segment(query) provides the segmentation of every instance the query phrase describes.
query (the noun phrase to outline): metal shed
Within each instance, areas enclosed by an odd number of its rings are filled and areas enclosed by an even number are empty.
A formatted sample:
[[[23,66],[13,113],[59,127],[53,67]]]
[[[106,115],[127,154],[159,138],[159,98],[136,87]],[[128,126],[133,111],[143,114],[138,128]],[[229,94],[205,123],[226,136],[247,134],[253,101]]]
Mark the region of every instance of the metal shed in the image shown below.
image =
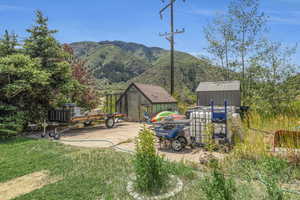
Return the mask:
[[[132,83],[120,97],[116,102],[117,112],[127,114],[129,121],[140,121],[144,119],[144,112],[146,112],[150,115],[163,111],[168,110],[173,110],[171,111],[177,110],[177,101],[163,88],[159,86],[151,85],[136,83]]]
[[[233,106],[240,107],[241,105],[241,96],[240,81],[220,81],[218,82],[201,82],[196,90],[197,94],[197,99],[198,97],[197,104],[199,106],[206,106],[210,105],[211,101],[213,100],[215,105],[219,106],[223,106],[226,99],[229,106]]]

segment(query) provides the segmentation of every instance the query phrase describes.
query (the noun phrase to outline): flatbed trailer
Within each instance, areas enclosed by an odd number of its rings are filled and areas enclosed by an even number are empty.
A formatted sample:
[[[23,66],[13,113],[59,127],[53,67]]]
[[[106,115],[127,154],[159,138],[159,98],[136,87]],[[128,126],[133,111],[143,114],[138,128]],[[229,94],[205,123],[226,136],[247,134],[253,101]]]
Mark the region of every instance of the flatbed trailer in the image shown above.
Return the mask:
[[[126,116],[125,114],[117,113],[110,114],[104,113],[87,113],[83,115],[79,115],[80,111],[78,113],[78,107],[77,107],[73,105],[69,105],[67,106],[66,106],[62,109],[50,110],[48,113],[48,120],[44,122],[43,127],[44,129],[41,135],[41,137],[45,137],[47,135],[54,138],[55,139],[59,139],[62,133],[74,128],[79,124],[77,123],[82,123],[86,126],[90,125],[94,122],[104,122],[106,126],[106,128],[111,128],[115,127],[115,124],[121,119],[125,118]]]

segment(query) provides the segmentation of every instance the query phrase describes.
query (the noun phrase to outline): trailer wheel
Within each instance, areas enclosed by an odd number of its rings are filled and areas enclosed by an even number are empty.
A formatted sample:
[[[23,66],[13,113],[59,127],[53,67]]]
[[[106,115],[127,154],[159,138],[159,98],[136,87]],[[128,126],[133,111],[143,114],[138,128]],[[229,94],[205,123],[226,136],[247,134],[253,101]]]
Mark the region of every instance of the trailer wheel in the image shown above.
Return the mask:
[[[55,132],[56,131],[52,130],[48,132],[49,137],[54,137],[55,133]]]
[[[176,139],[177,140],[172,140],[171,145],[171,146],[173,150],[178,152],[179,151],[180,151],[184,148],[182,142],[180,140]]]
[[[52,137],[56,140],[59,140],[60,139],[60,135],[61,134],[57,133]]]
[[[113,128],[115,126],[115,122],[114,118],[108,118],[105,122],[107,128]]]
[[[42,132],[41,135],[42,138],[46,137],[46,133],[44,132]]]

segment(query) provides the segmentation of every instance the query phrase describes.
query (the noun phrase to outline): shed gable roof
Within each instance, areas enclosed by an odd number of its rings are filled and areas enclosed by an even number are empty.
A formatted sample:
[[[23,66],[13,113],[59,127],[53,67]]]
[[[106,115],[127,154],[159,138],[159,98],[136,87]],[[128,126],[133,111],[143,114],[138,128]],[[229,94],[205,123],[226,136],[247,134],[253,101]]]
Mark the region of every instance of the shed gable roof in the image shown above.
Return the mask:
[[[153,103],[177,103],[177,101],[163,88],[159,86],[144,84],[137,83],[133,83],[140,92]]]
[[[209,91],[240,91],[240,81],[221,81],[217,82],[200,82],[199,86],[197,87],[196,92]]]

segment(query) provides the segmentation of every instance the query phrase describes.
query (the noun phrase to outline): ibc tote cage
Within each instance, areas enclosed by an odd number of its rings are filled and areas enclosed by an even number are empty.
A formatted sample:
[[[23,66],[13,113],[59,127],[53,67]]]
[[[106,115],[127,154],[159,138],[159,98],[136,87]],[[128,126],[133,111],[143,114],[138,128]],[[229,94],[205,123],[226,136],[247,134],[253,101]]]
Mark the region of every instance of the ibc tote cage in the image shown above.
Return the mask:
[[[201,106],[193,108],[187,112],[187,116],[190,121],[190,136],[194,139],[195,143],[201,146],[205,145],[212,138],[208,138],[211,136],[216,139],[216,138],[227,139],[229,130],[228,129],[228,121],[232,116],[234,112],[235,114],[236,108],[233,106],[227,106],[226,100],[223,106],[214,106],[212,101],[211,106]],[[217,118],[221,115],[225,115],[225,121]],[[213,129],[213,135],[209,134],[210,124]]]

